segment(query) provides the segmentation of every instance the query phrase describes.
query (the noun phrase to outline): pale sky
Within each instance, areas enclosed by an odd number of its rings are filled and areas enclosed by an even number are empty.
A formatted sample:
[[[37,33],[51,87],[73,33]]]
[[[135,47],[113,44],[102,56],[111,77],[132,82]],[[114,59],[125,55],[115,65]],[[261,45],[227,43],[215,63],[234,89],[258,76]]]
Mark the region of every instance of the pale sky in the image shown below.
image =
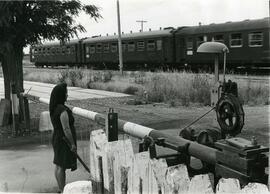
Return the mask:
[[[239,21],[247,19],[257,19],[267,17],[269,17],[269,0],[119,0],[120,6],[121,27],[121,31],[128,34],[130,31],[137,32],[141,29],[141,24],[135,21],[140,20],[148,21],[144,25],[144,31],[151,29],[153,30],[157,30],[161,27],[174,27],[198,25],[200,21],[202,24],[219,23],[230,21]],[[96,22],[83,13],[76,20],[86,28],[87,32],[79,34],[79,38],[90,37],[96,35],[103,35],[116,33],[118,32],[117,25],[117,7],[116,0],[80,0],[86,4],[93,4],[101,8],[100,13],[103,17]],[[29,48],[24,51],[28,53]]]
[[[149,30],[150,27],[153,30],[158,30],[161,26],[162,28],[171,26],[176,28],[180,26],[198,25],[199,21],[203,24],[220,23],[230,21],[239,21],[247,19],[255,19],[267,17],[269,16],[269,0],[119,0],[120,5],[121,23],[121,31],[128,33],[132,30],[133,32],[137,32],[141,29],[141,25],[135,20],[144,20],[148,22],[144,24],[144,30]],[[81,34],[80,37],[96,35],[102,35],[117,33],[117,15],[116,0],[82,0],[84,3],[88,2],[102,8],[100,12],[104,19],[99,19],[97,24],[94,20],[90,20],[87,15],[83,15],[79,18],[79,22],[84,25],[87,30],[87,33]]]

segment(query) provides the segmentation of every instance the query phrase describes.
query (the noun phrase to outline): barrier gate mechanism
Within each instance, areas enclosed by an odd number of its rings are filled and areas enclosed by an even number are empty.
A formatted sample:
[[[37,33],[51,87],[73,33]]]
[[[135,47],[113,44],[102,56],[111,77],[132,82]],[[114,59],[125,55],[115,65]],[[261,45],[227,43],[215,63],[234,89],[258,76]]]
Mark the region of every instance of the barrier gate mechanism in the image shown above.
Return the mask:
[[[151,133],[145,138],[140,146],[140,151],[144,151],[149,150],[151,158],[166,158],[168,164],[171,165],[179,163],[185,163],[189,169],[189,173],[194,174],[213,172],[215,176],[215,183],[220,177],[229,178],[238,178],[241,184],[246,184],[253,181],[264,183],[267,183],[268,176],[265,172],[265,169],[268,165],[268,158],[266,154],[270,149],[260,145],[259,145],[254,136],[250,141],[242,138],[234,137],[240,133],[244,124],[244,113],[242,105],[238,98],[238,92],[237,83],[233,82],[229,79],[226,83],[225,77],[226,67],[226,55],[229,51],[225,44],[217,42],[207,42],[200,45],[197,51],[199,53],[210,53],[215,54],[215,77],[213,86],[211,89],[211,104],[213,108],[202,116],[194,121],[182,130],[179,135],[183,138],[187,140],[196,142],[200,145],[215,149],[215,160],[214,164],[205,160],[207,159],[199,158],[203,166],[199,169],[193,169],[191,166],[191,160],[190,153],[194,145],[189,142],[179,144],[173,141],[173,137],[168,135]],[[211,111],[216,110],[217,122],[219,123],[220,129],[200,129],[196,131],[189,127]],[[163,155],[157,156],[155,149],[155,145],[161,146],[173,149],[178,152],[175,154]],[[219,68],[218,59],[220,54],[223,54],[224,59],[223,72],[223,80],[219,82]],[[204,152],[205,157],[210,154],[210,152]]]
[[[229,50],[225,44],[217,42],[205,42],[199,46],[197,52],[200,53],[207,53],[215,55],[215,74],[214,83],[211,89],[211,105],[215,108],[216,112],[217,120],[221,129],[221,132],[223,139],[226,135],[235,136],[240,133],[243,127],[244,123],[244,113],[242,105],[239,100],[238,96],[238,92],[237,83],[233,82],[230,80],[226,81],[225,77],[226,73],[226,56]],[[220,54],[223,54],[224,61],[223,62],[223,79],[221,82],[219,79],[219,63],[218,59]]]

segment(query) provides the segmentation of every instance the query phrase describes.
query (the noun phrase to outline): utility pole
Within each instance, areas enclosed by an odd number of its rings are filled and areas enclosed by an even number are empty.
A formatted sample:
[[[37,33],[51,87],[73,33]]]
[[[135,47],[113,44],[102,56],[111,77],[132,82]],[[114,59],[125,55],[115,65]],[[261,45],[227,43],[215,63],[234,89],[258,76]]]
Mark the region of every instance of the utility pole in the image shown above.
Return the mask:
[[[144,20],[137,20],[136,22],[142,23],[141,24],[141,32],[143,32],[143,23],[144,23],[148,22]]]
[[[118,43],[119,59],[119,66],[121,74],[123,75],[123,61],[122,50],[121,35],[121,27],[120,16],[119,1],[120,0],[117,0],[117,13],[118,29]]]

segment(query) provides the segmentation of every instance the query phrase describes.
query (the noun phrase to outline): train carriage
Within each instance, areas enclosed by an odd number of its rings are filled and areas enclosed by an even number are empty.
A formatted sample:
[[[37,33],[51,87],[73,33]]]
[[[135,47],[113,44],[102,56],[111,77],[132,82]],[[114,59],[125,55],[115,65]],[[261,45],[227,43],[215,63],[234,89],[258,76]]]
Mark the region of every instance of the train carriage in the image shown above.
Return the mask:
[[[158,65],[172,64],[174,60],[173,43],[174,45],[172,32],[174,29],[170,28],[162,30],[142,32],[126,34],[121,35],[122,44],[123,62],[125,65],[124,69],[129,69],[146,68],[146,69],[154,67]],[[84,49],[84,53],[83,60],[88,66],[102,66],[105,68],[118,68],[119,61],[118,48],[118,38],[117,34],[112,36],[106,36],[94,37],[83,40],[82,44]]]
[[[230,51],[227,60],[228,68],[231,69],[242,67],[247,68],[262,67],[270,69],[269,30],[270,32],[269,22],[268,18],[253,20],[246,20],[239,22],[228,22],[221,24],[215,24],[184,27],[180,27],[177,29],[171,28],[167,28],[154,31],[148,31],[125,34],[122,34],[122,45],[124,69],[128,70],[176,68],[181,69],[187,66],[193,70],[197,70],[202,68],[207,69],[214,68],[210,65],[213,63],[213,56],[207,55],[195,52],[200,44],[207,41],[217,41],[226,44]],[[30,52],[31,62],[34,62],[36,66],[52,66],[56,65],[83,66],[100,69],[118,69],[119,60],[118,53],[118,35],[105,36],[98,36],[76,40],[72,40],[64,44],[56,43],[48,43],[32,46]]]
[[[49,66],[53,66],[66,65],[72,66],[76,65],[81,64],[81,50],[79,42],[81,40],[72,40],[63,44],[58,43],[60,42],[47,43],[40,45],[36,45],[31,47],[30,50],[30,58],[31,62],[34,62],[37,67]]]
[[[263,18],[265,19],[251,20],[246,20],[238,22],[229,22],[221,24],[215,24],[178,28],[175,34],[176,48],[176,62],[182,64],[188,64],[195,68],[211,63],[212,56],[201,54],[195,52],[200,44],[207,41],[216,41],[221,42],[227,45],[230,51],[228,58],[228,64],[230,68],[243,67],[269,66],[270,61],[269,42],[269,18]]]

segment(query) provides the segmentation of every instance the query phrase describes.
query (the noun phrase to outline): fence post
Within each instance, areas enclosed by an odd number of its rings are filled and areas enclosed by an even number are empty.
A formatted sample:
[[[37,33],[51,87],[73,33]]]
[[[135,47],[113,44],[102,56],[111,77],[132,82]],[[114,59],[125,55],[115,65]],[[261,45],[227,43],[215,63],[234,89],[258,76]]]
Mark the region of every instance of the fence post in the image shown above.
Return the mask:
[[[29,105],[27,97],[23,96],[23,93],[21,93],[20,98],[21,106],[19,106],[23,109],[21,111],[23,115],[23,119],[24,123],[25,131],[27,134],[30,133],[30,118]]]
[[[107,138],[103,130],[99,128],[99,130],[92,131],[90,137],[90,175],[92,183],[93,191],[93,193],[104,193],[104,183],[103,166],[102,167],[103,160],[103,156],[104,158],[106,148],[108,143]]]
[[[30,133],[30,115],[29,106],[29,102],[27,98],[28,97],[23,97],[23,107],[24,111],[23,109],[24,114],[25,124],[26,132],[29,133]]]
[[[125,194],[127,193],[128,185],[128,176],[134,155],[133,149],[132,146],[130,139],[126,139],[128,140],[121,140],[117,141],[117,145],[115,150],[113,150],[113,158],[114,158],[113,162],[114,182],[114,192],[115,194],[122,193],[120,194]]]
[[[111,108],[110,107],[109,112],[106,119],[106,126],[105,124],[106,129],[106,133],[108,138],[108,142],[115,141],[119,140],[118,139],[118,114],[113,112],[115,111]]]
[[[18,104],[18,100],[16,91],[16,87],[14,83],[12,82],[10,85],[11,90],[9,91],[11,91],[10,98],[11,96],[12,110],[12,121],[13,127],[12,134],[13,136],[17,136],[19,131],[19,115]]]

